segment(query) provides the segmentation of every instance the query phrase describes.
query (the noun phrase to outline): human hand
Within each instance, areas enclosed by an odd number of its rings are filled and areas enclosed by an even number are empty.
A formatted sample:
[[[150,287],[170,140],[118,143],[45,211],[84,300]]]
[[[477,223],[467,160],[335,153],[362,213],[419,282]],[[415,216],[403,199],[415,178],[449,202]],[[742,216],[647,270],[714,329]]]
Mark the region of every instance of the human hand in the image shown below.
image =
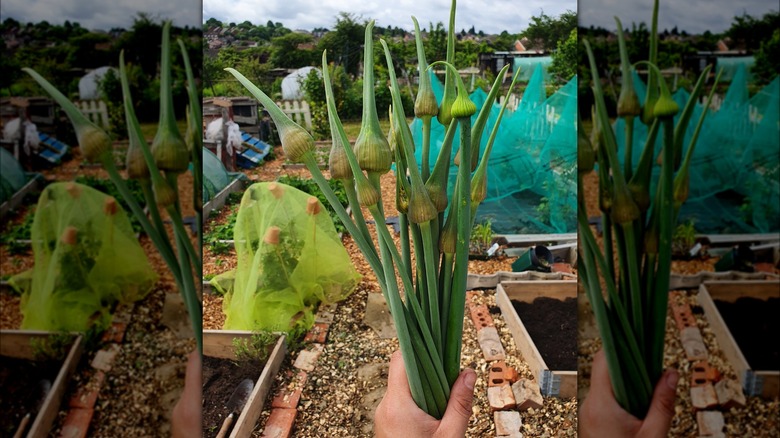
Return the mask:
[[[414,438],[419,437],[464,437],[472,411],[473,391],[477,376],[473,370],[469,369],[464,370],[455,381],[445,413],[441,420],[437,420],[420,409],[412,398],[401,353],[397,350],[391,358],[388,376],[388,390],[376,410],[374,425],[375,436],[379,438],[394,437]]]
[[[202,377],[201,357],[199,352],[196,350],[189,354],[187,363],[184,388],[181,397],[175,406],[172,413],[172,434],[174,438],[184,438],[201,436],[202,430],[201,375]]]
[[[675,391],[679,376],[676,370],[668,369],[663,373],[655,388],[648,413],[644,420],[640,420],[623,409],[616,400],[613,393],[604,352],[600,350],[594,357],[592,368],[590,390],[580,409],[579,416],[579,433],[581,437],[597,437],[601,438],[622,437],[660,438],[667,436],[674,415]]]

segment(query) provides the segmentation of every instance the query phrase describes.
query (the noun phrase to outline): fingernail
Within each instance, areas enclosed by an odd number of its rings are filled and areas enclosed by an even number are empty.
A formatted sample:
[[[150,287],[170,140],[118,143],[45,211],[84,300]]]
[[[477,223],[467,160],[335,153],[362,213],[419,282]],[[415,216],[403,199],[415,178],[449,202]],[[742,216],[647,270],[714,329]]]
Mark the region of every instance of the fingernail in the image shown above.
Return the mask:
[[[679,375],[677,371],[675,370],[669,370],[666,377],[666,383],[670,389],[676,389],[677,384],[679,379]]]
[[[473,391],[477,377],[475,372],[474,371],[470,369],[466,371],[466,374],[464,378],[464,383],[467,388]]]

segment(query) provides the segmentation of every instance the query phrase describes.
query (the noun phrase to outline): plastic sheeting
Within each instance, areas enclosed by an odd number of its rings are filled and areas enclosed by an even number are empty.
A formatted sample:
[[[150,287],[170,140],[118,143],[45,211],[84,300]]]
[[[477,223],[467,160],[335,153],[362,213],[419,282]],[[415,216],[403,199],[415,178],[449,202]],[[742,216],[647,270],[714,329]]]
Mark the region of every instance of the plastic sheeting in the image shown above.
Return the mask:
[[[4,148],[0,147],[0,205],[8,200],[28,182],[28,178],[20,164],[11,153]]]
[[[227,319],[223,329],[289,331],[300,325],[307,329],[313,325],[315,312],[320,302],[333,303],[342,300],[352,293],[360,280],[327,212],[315,197],[289,186],[278,183],[258,183],[249,187],[242,198],[234,231],[235,246],[238,260],[236,269],[216,277],[211,282],[217,290],[225,294],[223,309]]]
[[[488,166],[487,197],[477,211],[477,222],[490,218],[495,232],[502,234],[555,233],[573,232],[576,227],[576,77],[547,99],[542,69],[536,69],[526,87],[517,109],[505,111],[493,148]],[[434,117],[431,130],[431,168],[441,148],[445,130]],[[490,133],[500,110],[500,105],[494,103],[480,144],[480,155],[484,150]],[[415,144],[422,145],[422,120],[415,119],[411,126]],[[484,104],[483,90],[476,90],[471,96],[479,110],[472,118],[473,123]],[[437,101],[441,101],[443,86],[434,76],[432,82]],[[457,169],[453,160],[450,167],[449,192],[453,190]],[[459,135],[455,135],[452,160],[459,147]],[[416,159],[421,163],[421,147],[416,149]]]
[[[680,213],[679,221],[693,220],[698,232],[713,233],[766,233],[780,230],[780,101],[780,78],[776,78],[751,98],[748,92],[748,75],[745,65],[739,65],[725,95],[716,108],[711,108],[706,117],[691,160],[689,198]],[[648,127],[636,119],[634,129],[632,162],[637,164],[647,137]],[[703,110],[700,101],[695,108],[685,135],[683,155],[687,151],[694,129]],[[618,119],[615,124],[619,160],[624,161],[624,120]],[[644,90],[646,86],[635,73],[634,80],[641,103],[644,104]],[[689,95],[687,91],[680,89],[672,96],[682,108]],[[661,153],[662,144],[660,134],[653,149],[655,158]],[[661,167],[655,162],[652,176],[656,182]]]
[[[87,186],[76,183],[53,183],[46,187],[39,198],[31,232],[34,261],[34,268],[11,278],[10,284],[22,294],[21,309],[23,316],[22,329],[84,332],[94,327],[99,331],[110,326],[112,308],[118,303],[132,303],[145,297],[156,281],[156,277],[133,231],[128,217],[115,199]]]

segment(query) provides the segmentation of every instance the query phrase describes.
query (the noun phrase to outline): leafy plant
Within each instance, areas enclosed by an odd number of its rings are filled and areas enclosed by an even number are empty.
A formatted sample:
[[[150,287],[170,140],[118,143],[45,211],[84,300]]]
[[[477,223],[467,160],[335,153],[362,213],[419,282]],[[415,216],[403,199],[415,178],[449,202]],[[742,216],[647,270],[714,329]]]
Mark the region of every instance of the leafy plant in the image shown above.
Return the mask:
[[[205,233],[203,238],[204,244],[210,245],[211,251],[215,254],[227,254],[230,250],[231,246],[223,241],[228,240],[233,240],[233,232],[238,216],[238,211],[234,211],[227,216],[225,223],[213,226],[209,232]]]
[[[486,219],[483,223],[475,224],[471,232],[470,251],[473,254],[485,254],[490,247],[493,237],[492,222],[490,219]]]
[[[249,338],[234,338],[232,343],[237,361],[242,362],[255,362],[253,361],[265,362],[268,358],[271,352],[271,348],[275,343],[279,336],[269,331],[260,331],[258,332],[253,332]]]
[[[130,207],[120,192],[112,182],[108,179],[99,178],[89,175],[82,175],[75,178],[75,182],[86,185],[115,198],[125,211],[131,211]],[[127,185],[130,193],[134,201],[141,205],[146,203],[143,191],[140,184],[137,180],[128,180]],[[129,215],[130,221],[133,228],[134,232],[138,233],[142,231],[142,227],[138,219],[134,215]]]
[[[689,220],[688,222],[680,224],[676,227],[672,239],[672,251],[674,257],[687,257],[689,250],[695,245],[695,237],[696,231],[693,220]]]
[[[30,244],[19,242],[23,240],[31,240],[31,231],[34,220],[35,213],[34,210],[29,210],[21,222],[2,233],[0,233],[0,243],[5,245],[10,255],[26,254],[31,248]]]
[[[64,359],[73,344],[74,336],[67,332],[58,332],[45,337],[31,338],[30,343],[34,360],[39,361],[60,361]]]

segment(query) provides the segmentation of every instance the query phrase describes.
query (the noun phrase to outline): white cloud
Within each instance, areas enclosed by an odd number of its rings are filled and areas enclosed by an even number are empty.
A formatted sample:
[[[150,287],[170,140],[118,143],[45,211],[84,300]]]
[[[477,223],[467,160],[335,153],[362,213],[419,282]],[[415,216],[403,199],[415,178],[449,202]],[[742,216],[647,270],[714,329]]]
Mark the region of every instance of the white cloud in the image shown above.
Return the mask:
[[[269,20],[283,23],[286,27],[294,29],[311,29],[317,27],[332,28],[340,11],[347,11],[356,15],[376,20],[377,26],[396,26],[409,30],[413,28],[411,16],[417,17],[421,26],[427,28],[430,22],[436,23],[442,21],[446,25],[449,19],[450,0],[415,1],[411,0],[337,0],[265,0],[261,2],[254,0],[203,0],[203,16],[204,20],[212,17],[224,22],[232,22],[239,23],[247,20],[255,24],[264,24]],[[568,10],[576,10],[577,5],[575,0],[552,2],[548,0],[532,0],[521,2],[510,0],[494,0],[492,1],[460,1],[457,6],[455,30],[468,29],[473,25],[477,30],[482,30],[488,33],[499,33],[504,30],[514,34],[525,29],[531,16],[537,15],[543,10],[547,15],[556,16]]]
[[[177,27],[186,25],[199,27],[202,21],[201,14],[201,0],[128,0],[120,1],[86,0],[3,0],[0,4],[0,16],[4,19],[10,17],[22,22],[37,22],[45,20],[53,24],[61,24],[65,21],[78,22],[83,28],[108,30],[113,27],[130,27],[138,12],[146,12],[153,16],[172,20]]]

